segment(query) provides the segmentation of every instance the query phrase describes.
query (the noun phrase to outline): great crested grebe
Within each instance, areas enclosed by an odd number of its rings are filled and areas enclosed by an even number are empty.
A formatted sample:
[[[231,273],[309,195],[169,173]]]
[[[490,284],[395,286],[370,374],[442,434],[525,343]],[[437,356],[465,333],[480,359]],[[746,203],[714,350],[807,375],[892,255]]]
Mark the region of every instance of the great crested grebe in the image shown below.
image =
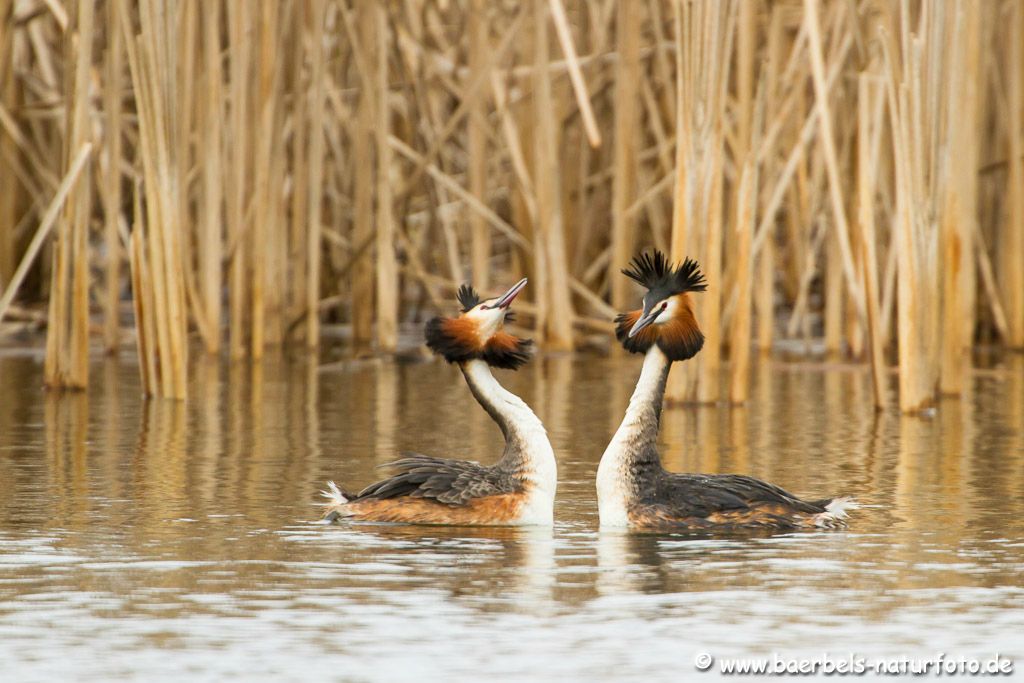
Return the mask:
[[[492,375],[490,367],[517,369],[529,360],[532,342],[513,336],[502,329],[511,303],[528,282],[525,277],[500,297],[482,301],[472,288],[464,284],[457,293],[463,311],[455,318],[434,318],[427,323],[425,330],[426,346],[460,368],[474,397],[497,424],[505,437],[505,451],[493,467],[469,461],[438,458],[412,453],[389,464],[397,473],[354,494],[343,493],[332,481],[328,485],[325,519],[351,518],[355,520],[420,524],[470,525],[552,525],[553,503],[558,476],[555,456],[542,423],[522,399],[502,387]]]
[[[782,489],[746,475],[673,474],[664,469],[656,448],[664,391],[672,362],[690,359],[702,348],[704,337],[695,320],[689,292],[705,291],[707,284],[696,262],[688,259],[676,268],[661,252],[638,256],[624,273],[647,289],[640,309],[616,317],[616,337],[627,351],[645,354],[642,371],[625,416],[600,461],[597,478],[600,524],[607,527],[689,529],[698,530],[760,528],[765,529],[842,528],[848,510],[856,505],[849,498],[838,498],[804,501]]]

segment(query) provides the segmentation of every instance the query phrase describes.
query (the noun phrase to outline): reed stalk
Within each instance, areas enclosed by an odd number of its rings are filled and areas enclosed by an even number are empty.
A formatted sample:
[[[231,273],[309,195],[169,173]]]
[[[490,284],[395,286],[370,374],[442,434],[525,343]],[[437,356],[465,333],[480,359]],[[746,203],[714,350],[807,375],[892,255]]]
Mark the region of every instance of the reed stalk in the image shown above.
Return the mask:
[[[247,228],[246,203],[248,192],[247,184],[250,153],[249,148],[248,103],[250,88],[251,12],[249,3],[227,3],[230,63],[229,90],[230,171],[227,177],[227,190],[226,221],[229,238],[229,264],[228,281],[229,303],[229,356],[233,359],[244,358],[247,333],[245,311],[247,298],[246,277]]]
[[[374,23],[375,35],[373,60],[374,72],[373,88],[376,98],[377,124],[375,128],[376,178],[376,198],[377,204],[376,227],[376,338],[381,351],[390,353],[397,349],[398,335],[398,309],[399,289],[398,268],[395,250],[395,232],[391,188],[393,184],[393,171],[392,152],[388,139],[391,127],[391,107],[389,99],[388,16],[386,6],[378,4],[375,9]]]
[[[17,268],[9,281],[5,285],[0,296],[0,322],[8,310],[19,290],[36,258],[55,224],[67,198],[73,189],[88,161],[94,144],[86,141],[73,159],[66,175],[46,210],[40,223]]]
[[[634,203],[637,193],[637,167],[636,156],[639,134],[640,111],[639,104],[641,74],[640,53],[641,13],[633,3],[617,3],[616,26],[616,50],[618,57],[615,73],[615,115],[611,251],[608,278],[611,283],[611,305],[621,311],[629,307],[634,290],[630,281],[620,276],[619,271],[627,266],[633,256],[635,239],[635,220],[626,210]]]
[[[863,297],[859,287],[852,255],[848,225],[843,197],[838,155],[833,130],[833,120],[829,103],[820,25],[817,14],[818,3],[813,0],[804,0],[805,18],[808,37],[808,45],[816,102],[819,112],[818,120],[822,145],[823,159],[828,176],[829,194],[834,222],[837,233],[834,241],[838,246],[843,271],[851,296],[862,318],[864,314]]]
[[[766,232],[756,257],[754,295],[756,314],[756,346],[763,355],[770,351],[774,334],[775,312],[775,241],[773,235]],[[782,63],[786,24],[783,6],[772,7],[767,33],[766,60],[769,65],[776,65]],[[778,68],[767,68],[764,72],[766,119],[773,121],[778,109],[780,72]],[[777,163],[769,158],[765,163],[765,176],[772,177],[776,172]]]
[[[672,258],[679,260],[688,255],[698,259],[711,286],[696,298],[696,313],[706,337],[720,340],[720,321],[723,284],[721,280],[722,230],[721,204],[723,195],[725,86],[728,82],[728,55],[731,49],[731,21],[736,9],[735,2],[700,2],[685,4],[676,18],[676,36],[678,81],[677,118],[677,182],[671,244]],[[705,346],[695,363],[685,365],[670,378],[667,393],[668,401],[714,402],[719,396],[720,342]]]
[[[737,246],[735,253],[735,285],[738,296],[730,332],[730,384],[729,399],[734,404],[741,404],[747,401],[750,386],[749,363],[751,344],[751,326],[753,290],[753,267],[751,250],[752,236],[756,219],[756,202],[758,178],[758,170],[751,154],[743,167],[736,199],[737,213],[734,223],[732,236]]]
[[[758,30],[758,18],[759,2],[740,2],[737,33],[737,115],[735,153],[736,161],[741,164],[739,185],[735,193],[736,209],[732,219],[732,241],[736,246],[731,256],[733,278],[735,282],[736,302],[730,325],[730,368],[729,401],[734,404],[746,403],[749,393],[749,363],[751,342],[754,267],[752,245],[757,210],[760,132],[764,98],[762,89],[755,116],[754,86],[755,78],[754,56]]]
[[[878,149],[873,143],[880,137],[882,108],[872,103],[883,101],[869,71],[858,76],[858,224],[863,252],[861,260],[863,285],[866,299],[868,333],[874,402],[876,409],[885,409],[888,403],[884,342],[881,330],[875,219],[875,197],[878,156],[872,153]]]
[[[557,165],[558,135],[552,114],[554,110],[549,69],[548,4],[545,0],[534,0],[535,35],[534,40],[533,112],[535,125],[534,172],[537,212],[537,220],[534,226],[536,267],[544,272],[542,282],[547,283],[540,294],[546,298],[547,315],[544,321],[544,339],[549,348],[570,351],[573,347],[573,314],[563,232],[560,178]]]
[[[359,65],[359,100],[352,151],[356,168],[360,170],[354,178],[354,209],[352,235],[353,244],[359,245],[374,238],[373,194],[376,183],[372,156],[377,116],[372,67],[378,36],[376,26],[375,3],[370,0],[358,0],[358,43],[353,39],[353,46]],[[350,273],[352,336],[352,351],[356,356],[371,352],[374,301],[374,281],[373,264],[369,259],[352,254],[353,264]]]
[[[486,103],[482,97],[477,97],[468,116],[468,163],[469,189],[478,200],[486,202],[487,180],[487,134],[488,128]],[[468,63],[471,80],[483,82],[487,75],[488,37],[487,4],[482,0],[472,0],[468,18],[470,43]],[[471,270],[473,283],[482,290],[489,289],[491,245],[490,231],[484,219],[477,212],[469,216],[471,235]]]
[[[223,180],[224,170],[223,123],[224,119],[223,100],[223,82],[221,32],[221,11],[219,3],[203,2],[202,7],[202,44],[203,92],[199,109],[200,135],[199,157],[202,171],[202,204],[198,227],[199,232],[196,242],[198,276],[202,315],[207,320],[209,333],[204,338],[205,350],[211,354],[217,354],[221,349],[222,300],[224,245]]]
[[[292,184],[282,198],[281,206],[288,228],[286,232],[286,252],[282,257],[287,271],[284,290],[284,341],[302,342],[308,327],[302,325],[308,298],[308,260],[307,235],[309,228],[309,174],[310,102],[309,91],[313,67],[313,50],[322,46],[323,42],[307,44],[296,50],[288,50],[288,40],[302,39],[311,33],[311,22],[317,20],[309,15],[316,10],[311,2],[296,4],[292,18],[293,26],[291,37],[286,38],[282,50],[287,63],[283,65],[285,98],[293,103],[291,107],[282,106],[285,130],[291,129],[290,135],[286,132],[282,135],[284,174],[283,180]],[[285,17],[293,14],[285,10]]]
[[[105,75],[108,86],[104,90],[104,107],[107,119],[104,135],[106,158],[103,182],[102,200],[104,217],[104,245],[106,253],[104,312],[104,344],[108,352],[117,351],[120,339],[120,270],[122,249],[120,243],[122,168],[122,98],[124,77],[123,36],[120,27],[124,5],[122,0],[108,0],[106,10],[106,24],[108,28],[108,43],[105,56]]]
[[[318,302],[321,287],[322,215],[325,144],[323,128],[325,119],[326,53],[324,43],[324,32],[326,20],[326,0],[313,0],[311,7],[312,39],[311,51],[312,71],[309,95],[310,100],[308,168],[308,195],[301,198],[308,202],[308,229],[306,235],[305,251],[307,279],[305,285],[306,344],[312,348],[318,346],[320,340]]]
[[[934,143],[930,126],[935,124],[938,112],[932,109],[935,80],[922,72],[921,51],[915,49],[909,15],[904,14],[897,19],[890,16],[887,26],[883,26],[883,46],[887,64],[886,87],[893,142],[893,160],[896,167],[897,202],[895,245],[898,263],[898,330],[900,407],[903,412],[916,412],[933,407],[937,391],[938,371],[933,341],[938,335],[937,297],[929,294],[939,291],[936,229],[929,206],[935,197],[929,184],[936,176],[925,176],[924,159],[935,150],[928,143]],[[922,40],[929,48],[941,29],[941,19],[924,22]],[[897,30],[902,34],[901,50],[897,52],[893,38]]]
[[[956,3],[950,8],[953,13],[946,42],[954,47],[949,56],[949,73],[953,81],[945,91],[946,123],[942,133],[947,142],[940,160],[945,181],[941,207],[942,295],[942,333],[940,389],[944,395],[957,395],[963,391],[968,378],[969,348],[971,339],[976,276],[971,245],[976,223],[978,177],[977,173],[980,145],[977,115],[984,92],[978,85],[982,80],[980,52],[981,27],[979,5],[965,0]]]
[[[1006,42],[1007,48],[1001,70],[1005,89],[1004,119],[1006,128],[1008,174],[1006,188],[1007,224],[1014,227],[1003,232],[999,251],[1000,257],[1001,289],[1007,324],[1008,344],[1014,348],[1024,348],[1024,255],[1024,199],[1024,133],[1021,122],[1024,118],[1024,47],[1020,39],[1011,39]],[[1012,3],[1009,17],[1010,33],[1015,36],[1024,35],[1024,8],[1018,3]]]
[[[91,205],[90,168],[82,169],[86,181],[74,184],[64,205],[54,247],[44,381],[49,388],[86,389],[88,382],[89,310],[88,292],[89,260],[87,249]],[[89,77],[94,37],[95,2],[88,0],[73,8],[65,53],[67,63],[75,65],[73,77],[68,79],[66,90],[66,129],[68,133],[64,158],[70,168],[74,151],[91,142],[90,118]]]
[[[122,23],[132,81],[139,115],[140,155],[142,162],[142,191],[145,201],[144,211],[138,211],[135,229],[142,232],[139,269],[145,292],[133,291],[133,297],[146,296],[143,311],[150,310],[152,323],[144,319],[145,327],[150,334],[150,351],[157,359],[156,383],[148,386],[151,394],[182,400],[187,396],[187,324],[180,227],[183,218],[180,214],[180,149],[176,143],[176,45],[173,36],[174,17],[154,0],[144,0],[139,9],[140,31],[136,34],[125,17]]]
[[[19,195],[17,184],[9,182],[6,190],[0,194],[0,291],[4,291],[13,276],[16,255],[15,232],[18,221]],[[16,109],[16,82],[13,77],[14,59],[14,0],[0,0],[0,107],[8,111]],[[0,160],[14,155],[14,142],[4,130],[0,127]]]

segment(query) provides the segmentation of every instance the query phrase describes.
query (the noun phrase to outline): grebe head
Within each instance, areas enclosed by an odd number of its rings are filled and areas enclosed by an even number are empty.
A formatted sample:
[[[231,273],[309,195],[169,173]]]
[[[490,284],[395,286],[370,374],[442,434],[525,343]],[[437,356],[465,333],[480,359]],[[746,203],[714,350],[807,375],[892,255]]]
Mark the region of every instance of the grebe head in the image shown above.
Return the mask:
[[[458,290],[457,297],[462,309],[459,315],[453,318],[437,317],[427,323],[425,331],[426,343],[431,350],[445,358],[448,362],[457,363],[480,359],[495,367],[510,369],[517,369],[529,360],[532,341],[519,338],[503,330],[505,320],[512,320],[511,303],[527,284],[527,279],[523,278],[501,296],[482,301],[470,285],[463,284]]]
[[[685,360],[695,355],[702,347],[704,339],[694,316],[689,292],[705,291],[707,285],[696,261],[687,259],[678,267],[673,264],[658,250],[652,254],[644,253],[634,258],[630,268],[623,270],[623,274],[637,282],[647,289],[642,301],[642,309],[619,314],[616,319],[616,337],[626,350],[635,353],[646,353],[655,343],[673,361]]]

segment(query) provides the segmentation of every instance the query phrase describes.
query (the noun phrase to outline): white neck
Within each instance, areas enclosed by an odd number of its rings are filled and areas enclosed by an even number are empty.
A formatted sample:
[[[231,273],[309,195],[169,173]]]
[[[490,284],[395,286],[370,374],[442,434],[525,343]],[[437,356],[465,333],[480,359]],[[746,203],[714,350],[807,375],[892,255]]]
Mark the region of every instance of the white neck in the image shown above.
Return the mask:
[[[626,509],[633,492],[633,473],[640,465],[661,465],[655,448],[665,387],[671,362],[656,344],[646,354],[640,376],[623,420],[601,458],[597,478],[597,488],[601,526],[627,526]]]
[[[526,512],[528,516],[542,518],[537,523],[551,523],[554,497],[557,484],[557,465],[551,444],[541,421],[522,399],[502,387],[492,374],[489,366],[483,360],[469,360],[460,366],[474,396],[500,427],[505,438],[506,446],[502,458],[496,465],[513,472],[532,485],[531,506],[535,504],[537,509]]]

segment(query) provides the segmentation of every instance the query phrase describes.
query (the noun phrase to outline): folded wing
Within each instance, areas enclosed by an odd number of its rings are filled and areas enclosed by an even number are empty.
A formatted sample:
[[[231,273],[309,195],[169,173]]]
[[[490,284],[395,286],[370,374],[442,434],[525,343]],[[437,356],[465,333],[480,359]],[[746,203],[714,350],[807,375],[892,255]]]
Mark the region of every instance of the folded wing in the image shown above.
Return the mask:
[[[396,471],[395,475],[371,485],[359,493],[351,502],[373,499],[389,499],[405,497],[429,499],[453,506],[466,505],[474,499],[517,492],[523,487],[512,475],[494,467],[483,466],[476,462],[438,458],[420,454],[410,453],[386,466]]]
[[[777,512],[813,514],[824,512],[827,501],[805,501],[774,485],[743,475],[721,475],[675,474],[666,472],[654,479],[640,494],[638,502],[656,506],[672,517],[683,518],[707,518],[717,513],[733,513],[756,508],[770,509]]]

